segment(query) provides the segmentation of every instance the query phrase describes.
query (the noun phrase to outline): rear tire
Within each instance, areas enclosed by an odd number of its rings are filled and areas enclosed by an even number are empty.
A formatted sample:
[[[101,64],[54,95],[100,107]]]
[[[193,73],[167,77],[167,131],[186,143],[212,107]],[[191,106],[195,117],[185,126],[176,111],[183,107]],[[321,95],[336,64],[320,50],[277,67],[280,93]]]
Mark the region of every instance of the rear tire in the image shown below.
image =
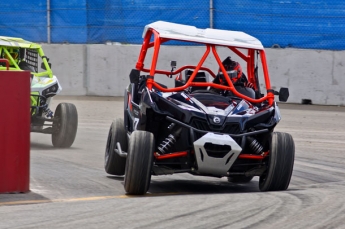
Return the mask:
[[[73,143],[75,139],[77,131],[78,123],[78,117],[77,110],[74,104],[66,103],[60,103],[55,110],[54,117],[53,125],[52,142],[53,146],[59,148],[66,148],[70,147]]]
[[[260,176],[259,183],[259,187],[261,191],[276,191],[285,190],[288,188],[292,174],[294,162],[295,148],[293,139],[291,135],[287,133],[273,132],[271,136],[272,136],[269,154],[268,167],[264,174]]]
[[[250,177],[244,176],[230,176],[232,177],[228,177],[228,181],[232,183],[249,183],[253,178],[253,176],[248,176]]]
[[[116,118],[112,123],[109,130],[108,139],[106,144],[105,157],[105,170],[108,174],[115,175],[125,175],[126,158],[124,158],[117,154],[114,150],[118,147],[116,146],[117,142],[119,142],[121,146],[121,150],[127,152],[128,147],[126,130],[124,128],[124,122],[122,118]]]
[[[125,191],[129,194],[136,195],[140,195],[144,194],[148,191],[151,179],[151,173],[153,161],[153,155],[155,147],[155,143],[154,136],[152,133],[144,131],[134,131],[131,135],[129,145],[126,167],[126,171],[125,175],[124,184]]]

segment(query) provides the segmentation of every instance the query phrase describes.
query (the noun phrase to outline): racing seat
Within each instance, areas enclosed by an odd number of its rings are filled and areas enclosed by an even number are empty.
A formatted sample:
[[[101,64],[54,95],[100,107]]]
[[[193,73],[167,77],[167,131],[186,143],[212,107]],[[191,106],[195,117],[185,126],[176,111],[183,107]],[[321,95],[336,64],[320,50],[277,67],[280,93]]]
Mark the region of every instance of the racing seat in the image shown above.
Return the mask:
[[[191,70],[186,70],[185,73],[185,80],[175,80],[175,87],[183,86],[188,80],[192,74],[194,72]],[[198,72],[195,77],[193,82],[207,82],[206,72]],[[189,88],[190,92],[192,92],[196,90],[205,90],[208,88],[206,87],[196,87],[194,86]]]
[[[239,93],[251,98],[255,99],[257,98],[257,94],[254,89],[250,88],[251,87],[246,87],[244,82],[235,82],[234,85],[235,88]],[[221,80],[222,78],[224,82],[224,77],[223,73],[218,73],[217,77],[213,80],[213,83],[220,84],[221,84]],[[227,96],[234,96],[234,94],[230,91],[229,90]],[[230,77],[231,79],[231,75],[229,75]],[[216,90],[214,91],[218,91],[220,90]],[[227,83],[226,84],[227,86]]]
[[[255,91],[251,88],[249,87],[239,86],[235,86],[235,89],[240,93],[246,96],[251,98],[256,99],[256,95]]]

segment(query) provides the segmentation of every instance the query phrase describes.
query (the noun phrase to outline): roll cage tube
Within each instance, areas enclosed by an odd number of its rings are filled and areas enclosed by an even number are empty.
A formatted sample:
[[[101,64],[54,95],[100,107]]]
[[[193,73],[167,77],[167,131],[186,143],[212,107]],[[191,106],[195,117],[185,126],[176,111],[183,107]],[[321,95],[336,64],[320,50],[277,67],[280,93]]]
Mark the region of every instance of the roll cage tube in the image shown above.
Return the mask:
[[[247,77],[249,82],[253,83],[255,91],[256,90],[258,90],[258,85],[254,76],[255,68],[255,64],[254,66],[255,60],[255,50],[250,49],[249,51],[248,49],[248,55],[249,57],[247,63],[247,69],[249,69]]]
[[[155,73],[170,75],[172,73],[167,71],[156,70],[157,61],[160,47],[160,44],[172,39],[160,38],[158,32],[152,29],[149,29],[144,39],[138,60],[136,66],[137,70],[149,72],[151,77],[147,81],[147,86],[150,91],[153,86],[159,90],[163,92],[174,92],[181,91],[189,87],[194,86],[199,86],[204,87],[210,86],[219,89],[232,91],[231,92],[235,95],[252,103],[260,103],[267,100],[269,105],[273,105],[274,99],[274,94],[271,89],[266,59],[264,50],[260,50],[260,55],[263,67],[264,77],[267,90],[267,94],[263,97],[259,99],[254,99],[246,96],[240,93],[236,90],[221,61],[216,50],[215,45],[206,44],[206,50],[204,54],[190,77],[187,82],[183,86],[171,88],[164,88],[160,85],[154,81],[154,77]],[[209,54],[212,47],[212,52],[217,62],[220,67],[225,79],[229,86],[226,86],[209,82],[193,82],[196,75],[199,70],[204,70],[208,72],[212,72],[211,76],[215,77],[215,75],[210,69],[202,67],[202,66]],[[238,50],[234,47],[228,47],[232,50],[243,59],[247,62],[247,66],[251,67],[254,63],[254,49],[253,52],[248,51],[248,56],[245,55]],[[151,47],[155,48],[153,55],[150,69],[144,68],[144,62],[146,55],[147,49]],[[172,72],[177,74],[187,67],[182,67],[174,72]],[[154,35],[154,42],[149,43],[153,33]],[[249,79],[253,80],[253,73],[249,73]]]
[[[186,65],[172,72],[170,71],[160,70],[156,70],[155,73],[162,74],[164,74],[168,76],[172,75],[176,75],[182,71],[186,69],[196,69],[196,66],[190,65]],[[208,68],[204,67],[200,67],[200,70],[207,71],[214,78],[216,77],[215,73]],[[145,72],[150,72],[150,70],[145,68],[143,68],[142,71]]]
[[[4,53],[6,54],[9,59],[10,65],[14,65],[14,68],[9,68],[12,69],[20,69],[18,65],[14,59],[12,57],[6,48],[3,48]]]
[[[152,36],[152,31],[150,30],[148,30],[145,37],[144,38],[140,53],[136,66],[136,69],[140,70],[143,69],[144,65],[144,61],[147,53],[148,47],[149,49],[151,34]]]
[[[44,53],[42,48],[39,48],[38,51],[39,56],[42,58],[42,62],[43,62],[46,69],[46,71],[45,72],[35,73],[34,75],[39,77],[42,76],[48,75],[50,79],[51,77],[52,79],[53,75],[52,70],[51,70],[46,57]]]

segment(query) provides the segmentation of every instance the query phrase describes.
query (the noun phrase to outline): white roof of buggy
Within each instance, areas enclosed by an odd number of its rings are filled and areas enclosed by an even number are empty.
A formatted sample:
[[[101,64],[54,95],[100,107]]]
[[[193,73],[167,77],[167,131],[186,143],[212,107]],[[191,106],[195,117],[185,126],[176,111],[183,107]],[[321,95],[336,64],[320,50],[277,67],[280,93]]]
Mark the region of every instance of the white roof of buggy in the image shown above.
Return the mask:
[[[246,48],[262,50],[265,49],[258,39],[243,32],[237,31],[233,31],[214,29],[206,28],[208,29],[200,29],[193,26],[179,24],[162,21],[159,21],[152,23],[145,26],[143,34],[143,39],[149,29],[153,29],[159,33],[161,38],[166,38],[176,40],[188,41],[202,43],[219,45],[232,46],[242,48]]]

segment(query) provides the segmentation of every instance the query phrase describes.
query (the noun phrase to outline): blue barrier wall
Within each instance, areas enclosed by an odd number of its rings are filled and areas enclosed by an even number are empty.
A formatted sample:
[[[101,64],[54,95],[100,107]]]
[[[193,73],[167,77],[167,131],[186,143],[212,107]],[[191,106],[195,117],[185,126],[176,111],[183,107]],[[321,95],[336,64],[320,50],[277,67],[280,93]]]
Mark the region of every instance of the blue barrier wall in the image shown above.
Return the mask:
[[[192,0],[188,1],[182,0],[168,1],[154,0],[62,0],[50,0],[50,38],[52,43],[94,43],[115,42],[137,44],[142,42],[142,32],[145,25],[154,21],[161,20],[192,25],[202,28],[208,28],[210,24],[210,7],[209,0]],[[332,0],[267,1],[247,0],[213,0],[213,28],[244,31],[260,39],[266,48],[275,45],[286,47],[341,50],[345,48],[345,2],[341,0]],[[48,27],[47,22],[47,0],[16,0],[15,2],[5,1],[0,1],[0,36],[14,36],[37,42],[47,42]]]
[[[2,0],[0,3],[0,36],[25,37],[25,39],[34,41],[39,42],[45,42],[47,39],[47,31],[46,4],[46,0],[29,0],[31,1],[24,0],[8,1]]]
[[[71,43],[87,43],[88,41],[87,32],[88,34],[88,17],[86,8],[87,6],[87,0],[74,0],[68,1],[54,0],[50,0],[51,11],[51,43],[62,43],[66,42]]]
[[[209,26],[209,13],[208,0],[190,1],[181,0],[169,1],[153,0],[149,1],[111,0],[93,0],[88,2],[88,43],[103,43],[109,41],[114,41],[124,43],[142,43],[142,33],[145,25],[158,20],[168,21],[178,23],[187,23],[204,28]]]
[[[342,0],[310,0],[288,1],[267,1],[245,0],[236,0],[232,1],[222,0],[215,0],[215,27],[218,28],[233,30],[240,30],[251,34],[261,40],[265,47],[270,47],[275,44],[277,44],[282,47],[309,48],[324,49],[345,49],[345,2]]]

